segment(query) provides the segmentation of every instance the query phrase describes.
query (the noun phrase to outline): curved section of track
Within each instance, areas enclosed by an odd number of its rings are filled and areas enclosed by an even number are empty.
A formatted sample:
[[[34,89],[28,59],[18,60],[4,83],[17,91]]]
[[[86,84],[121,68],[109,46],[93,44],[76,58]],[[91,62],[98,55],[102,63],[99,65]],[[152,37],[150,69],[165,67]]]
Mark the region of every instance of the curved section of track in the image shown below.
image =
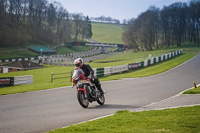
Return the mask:
[[[83,109],[79,104],[76,97],[76,90],[70,87],[66,87],[55,89],[33,92],[0,96],[0,129],[1,133],[16,132],[14,133],[33,132],[41,132],[48,131],[77,123],[88,120],[107,115],[112,114],[119,110],[130,110],[138,108],[148,104],[162,100],[170,97],[192,86],[194,80],[198,85],[200,81],[200,54],[194,58],[179,66],[169,71],[162,74],[157,75],[148,77],[128,79],[112,81],[102,82],[102,86],[107,92],[105,95],[106,101],[104,106],[99,106],[98,103],[93,103],[89,105],[89,108]]]

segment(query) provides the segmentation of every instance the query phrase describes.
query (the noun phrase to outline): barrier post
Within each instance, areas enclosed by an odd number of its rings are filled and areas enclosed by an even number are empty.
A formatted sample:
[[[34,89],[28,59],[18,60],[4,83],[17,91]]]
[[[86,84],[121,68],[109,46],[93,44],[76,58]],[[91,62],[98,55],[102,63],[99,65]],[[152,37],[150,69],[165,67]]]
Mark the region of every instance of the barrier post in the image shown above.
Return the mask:
[[[72,82],[72,78],[73,70],[71,70],[70,82]]]
[[[53,72],[51,72],[51,83],[53,83]]]

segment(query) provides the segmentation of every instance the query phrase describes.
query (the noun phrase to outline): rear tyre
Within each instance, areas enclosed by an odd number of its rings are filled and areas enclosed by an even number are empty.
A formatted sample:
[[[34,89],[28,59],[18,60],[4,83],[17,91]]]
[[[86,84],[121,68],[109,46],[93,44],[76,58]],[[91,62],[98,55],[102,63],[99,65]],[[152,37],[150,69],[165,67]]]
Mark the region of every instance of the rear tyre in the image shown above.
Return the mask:
[[[98,104],[103,105],[104,105],[105,101],[105,99],[104,95],[101,95],[97,101]]]
[[[83,91],[78,91],[77,93],[77,97],[80,105],[84,108],[87,108],[89,104],[89,102],[87,98],[85,98],[85,95]]]

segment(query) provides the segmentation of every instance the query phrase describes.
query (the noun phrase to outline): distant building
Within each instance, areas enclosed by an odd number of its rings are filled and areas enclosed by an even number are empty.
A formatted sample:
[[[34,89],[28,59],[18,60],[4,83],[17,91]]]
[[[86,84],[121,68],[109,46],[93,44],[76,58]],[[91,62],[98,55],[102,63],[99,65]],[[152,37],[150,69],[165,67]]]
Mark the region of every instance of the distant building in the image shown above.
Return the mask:
[[[22,71],[34,69],[43,68],[43,66],[39,65],[36,63],[28,61],[17,61],[19,62],[14,62],[6,64],[0,66],[0,73],[6,73],[11,72]]]

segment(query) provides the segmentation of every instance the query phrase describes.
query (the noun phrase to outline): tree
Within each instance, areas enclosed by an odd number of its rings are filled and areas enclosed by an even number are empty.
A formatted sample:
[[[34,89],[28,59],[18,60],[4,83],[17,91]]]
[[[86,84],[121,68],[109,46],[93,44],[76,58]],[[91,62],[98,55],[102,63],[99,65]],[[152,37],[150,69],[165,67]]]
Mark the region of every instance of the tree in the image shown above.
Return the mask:
[[[0,0],[0,31],[1,29],[0,36],[0,46],[4,46],[8,45],[8,46],[25,44],[26,43],[30,42],[40,44],[47,43],[54,44],[66,41],[71,39],[70,38],[72,33],[71,28],[72,28],[71,21],[70,19],[69,21],[69,13],[64,9],[60,3],[56,2],[52,3],[48,3],[47,0]]]
[[[83,27],[83,15],[81,14],[72,14],[73,21],[74,35],[74,42],[76,42],[78,38],[78,35],[80,35]]]
[[[193,0],[189,3],[187,3],[177,2],[165,7],[161,10],[160,10],[155,7],[151,7],[146,11],[142,13],[138,16],[139,17],[128,22],[128,27],[125,31],[123,35],[123,40],[126,45],[133,48],[137,51],[139,47],[139,50],[152,50],[152,47],[156,47],[156,48],[160,47],[165,46],[169,47],[171,45],[175,45],[179,46],[184,42],[191,41],[189,42],[199,43],[200,37],[199,33],[200,29],[200,1],[198,0]]]
[[[91,22],[88,16],[86,18],[87,26],[87,30],[86,28],[87,34],[86,32],[87,35],[86,36],[87,38],[91,38],[93,34],[92,31],[92,27]]]
[[[147,11],[139,15],[139,16],[136,20],[130,21],[129,20],[129,25],[128,30],[124,33],[123,38],[123,39],[128,46],[130,47],[130,46],[136,50],[134,51],[143,50],[152,50],[152,47],[158,45],[158,30],[159,26],[158,21],[159,9],[158,9],[154,7],[150,7]]]

